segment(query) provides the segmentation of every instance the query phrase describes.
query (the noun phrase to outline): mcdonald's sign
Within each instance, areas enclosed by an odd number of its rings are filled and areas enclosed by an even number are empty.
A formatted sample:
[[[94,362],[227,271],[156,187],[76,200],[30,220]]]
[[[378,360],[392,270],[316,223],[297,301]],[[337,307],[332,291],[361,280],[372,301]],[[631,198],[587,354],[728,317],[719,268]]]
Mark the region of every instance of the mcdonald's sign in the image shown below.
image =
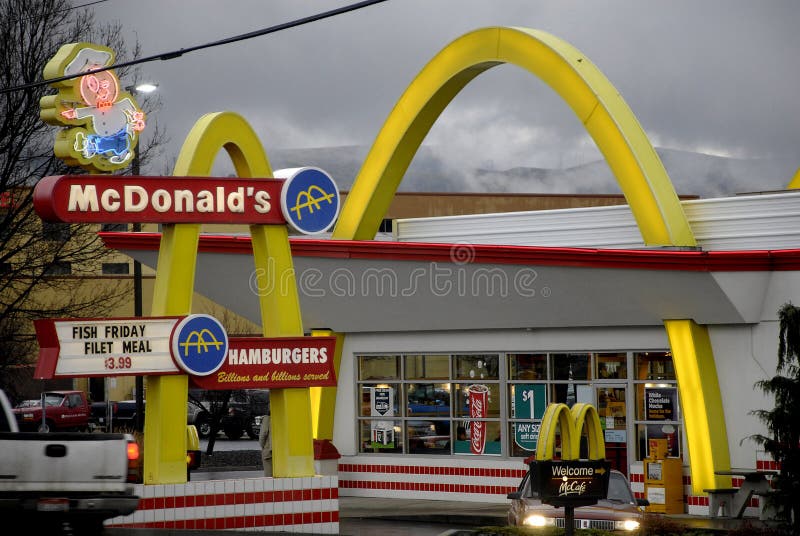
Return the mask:
[[[337,185],[325,171],[314,167],[304,167],[278,170],[274,173],[275,177],[286,181],[281,192],[281,209],[288,224],[297,231],[304,234],[312,235],[322,233],[331,228],[338,216],[340,208],[340,199]]]
[[[581,403],[575,404],[571,409],[563,403],[547,405],[540,428],[535,461],[530,462],[531,483],[532,489],[538,490],[542,502],[556,506],[566,506],[570,507],[590,505],[606,497],[608,491],[610,464],[605,461],[605,443],[598,412],[593,405]],[[585,427],[588,434],[587,449],[588,459],[581,459],[581,444],[582,432]],[[553,460],[555,452],[557,431],[560,431],[561,449],[561,460]]]
[[[605,440],[598,413],[593,405],[582,403],[575,403],[571,410],[565,403],[549,404],[542,419],[536,453],[536,460],[549,460],[553,458],[556,441],[556,430],[560,429],[561,445],[561,460],[576,460],[580,458],[581,434],[585,425],[588,435],[588,458],[592,460],[605,460]]]

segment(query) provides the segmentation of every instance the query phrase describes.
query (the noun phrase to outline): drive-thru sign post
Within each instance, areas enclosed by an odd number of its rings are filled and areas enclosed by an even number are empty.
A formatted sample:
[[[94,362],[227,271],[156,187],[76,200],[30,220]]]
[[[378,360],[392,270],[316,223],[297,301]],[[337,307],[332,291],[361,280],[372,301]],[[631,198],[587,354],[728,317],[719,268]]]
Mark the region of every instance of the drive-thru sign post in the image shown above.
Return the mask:
[[[582,403],[574,404],[572,409],[562,403],[548,405],[542,420],[537,444],[536,459],[530,463],[531,490],[536,490],[543,503],[565,508],[565,535],[570,536],[574,533],[574,507],[592,505],[607,496],[609,481],[610,464],[605,461],[605,444],[598,412],[594,406]],[[581,436],[585,425],[588,436],[587,446],[589,459],[580,459]],[[553,460],[556,444],[556,430],[560,430],[561,448],[561,460]]]

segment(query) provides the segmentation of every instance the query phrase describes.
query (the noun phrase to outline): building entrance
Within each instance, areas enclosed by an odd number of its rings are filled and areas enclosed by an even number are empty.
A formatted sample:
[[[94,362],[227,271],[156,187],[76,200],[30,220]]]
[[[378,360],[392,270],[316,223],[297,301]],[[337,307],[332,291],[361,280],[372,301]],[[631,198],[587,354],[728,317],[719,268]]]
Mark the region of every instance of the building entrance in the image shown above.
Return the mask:
[[[627,386],[623,384],[606,384],[595,388],[596,403],[602,426],[604,430],[606,446],[606,457],[610,462],[612,468],[618,470],[627,476],[628,472],[627,446],[628,436],[627,401]]]

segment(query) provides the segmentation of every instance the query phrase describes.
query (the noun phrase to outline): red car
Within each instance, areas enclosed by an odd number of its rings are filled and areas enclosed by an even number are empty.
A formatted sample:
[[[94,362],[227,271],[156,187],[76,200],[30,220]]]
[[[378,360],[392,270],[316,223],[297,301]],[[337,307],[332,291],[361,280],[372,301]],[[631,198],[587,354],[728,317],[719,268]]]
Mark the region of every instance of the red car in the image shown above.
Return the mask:
[[[576,507],[574,511],[574,528],[579,529],[595,529],[618,532],[633,533],[639,530],[644,513],[640,508],[649,504],[647,500],[634,498],[627,479],[622,473],[612,470],[610,474],[608,491],[606,499],[600,500],[596,505]],[[564,527],[565,523],[564,509],[545,504],[531,492],[530,481],[530,472],[523,479],[517,491],[507,495],[512,501],[508,514],[508,524],[532,528],[555,527]]]

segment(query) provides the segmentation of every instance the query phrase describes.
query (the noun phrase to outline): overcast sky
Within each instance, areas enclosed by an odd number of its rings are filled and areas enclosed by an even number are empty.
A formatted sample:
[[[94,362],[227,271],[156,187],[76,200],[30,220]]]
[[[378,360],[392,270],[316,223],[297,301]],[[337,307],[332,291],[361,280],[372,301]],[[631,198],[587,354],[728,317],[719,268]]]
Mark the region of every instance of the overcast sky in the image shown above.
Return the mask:
[[[711,1],[425,0],[391,0],[376,6],[274,34],[142,66],[144,77],[158,82],[164,107],[153,119],[166,128],[172,140],[168,153],[174,157],[193,123],[206,112],[237,111],[253,125],[266,150],[343,145],[370,145],[396,101],[427,61],[461,34],[486,26],[521,26],[548,31],[580,49],[617,86],[655,146],[747,158],[767,158],[795,162],[787,180],[800,164],[800,1]],[[517,166],[566,167],[599,159],[599,153],[568,106],[534,76],[514,66],[500,66],[485,72],[464,89],[444,112],[424,142],[451,160],[471,166],[505,169]],[[121,20],[130,39],[138,38],[146,56],[201,44],[295,19],[351,3],[325,0],[111,0],[91,7],[99,20]]]

